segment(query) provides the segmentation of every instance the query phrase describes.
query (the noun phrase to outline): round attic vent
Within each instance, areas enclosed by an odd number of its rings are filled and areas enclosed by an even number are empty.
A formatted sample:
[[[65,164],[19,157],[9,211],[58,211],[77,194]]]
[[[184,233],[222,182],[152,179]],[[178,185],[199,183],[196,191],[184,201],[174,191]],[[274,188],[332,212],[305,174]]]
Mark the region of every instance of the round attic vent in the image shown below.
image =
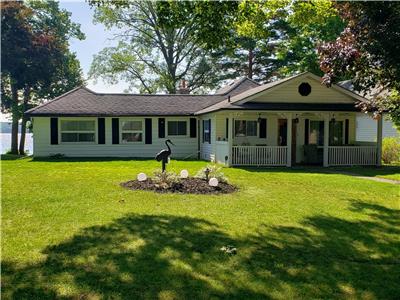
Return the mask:
[[[301,96],[308,96],[311,92],[311,87],[309,83],[304,82],[300,84],[298,88],[298,92],[299,92]]]

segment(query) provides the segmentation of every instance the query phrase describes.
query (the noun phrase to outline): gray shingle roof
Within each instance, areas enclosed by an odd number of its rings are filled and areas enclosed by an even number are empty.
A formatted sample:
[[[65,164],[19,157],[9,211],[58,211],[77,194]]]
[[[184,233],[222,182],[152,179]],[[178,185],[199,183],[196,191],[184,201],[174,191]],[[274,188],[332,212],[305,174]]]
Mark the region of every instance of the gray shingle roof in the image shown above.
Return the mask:
[[[31,116],[71,115],[78,116],[113,116],[136,115],[192,115],[198,111],[222,101],[229,96],[234,96],[252,88],[259,86],[259,84],[245,77],[235,81],[232,85],[218,91],[213,95],[165,94],[161,95],[139,94],[114,94],[96,93],[84,87],[77,88],[51,101],[27,111],[26,113]]]
[[[251,109],[240,101],[307,73],[302,73],[267,84],[261,85],[247,78],[243,78],[231,84],[228,88],[220,89],[217,94],[211,95],[165,94],[161,95],[139,94],[114,94],[96,93],[84,87],[77,88],[46,103],[25,112],[31,116],[131,116],[138,115],[142,116],[146,115],[150,116],[187,115],[197,115],[224,109]]]
[[[227,85],[217,90],[216,94],[229,94],[232,96],[234,96],[243,92],[250,89],[260,86],[260,84],[251,79],[247,77],[243,77],[239,79],[238,79]]]
[[[27,114],[33,116],[68,115],[91,116],[113,116],[136,115],[190,115],[197,111],[221,101],[227,97],[224,95],[167,95],[109,94],[96,93],[84,87],[80,87],[42,105],[27,111]]]

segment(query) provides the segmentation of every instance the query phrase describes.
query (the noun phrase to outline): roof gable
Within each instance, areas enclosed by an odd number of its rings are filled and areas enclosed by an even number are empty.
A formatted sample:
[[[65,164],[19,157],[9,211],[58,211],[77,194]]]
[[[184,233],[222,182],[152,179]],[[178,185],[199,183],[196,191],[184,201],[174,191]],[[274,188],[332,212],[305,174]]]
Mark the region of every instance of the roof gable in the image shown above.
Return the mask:
[[[239,79],[232,82],[232,83],[225,86],[217,90],[216,94],[228,94],[231,96],[233,96],[254,88],[260,86],[260,84],[253,80],[247,77],[243,77]]]
[[[321,84],[320,77],[307,72],[268,84],[259,87],[243,93],[236,96],[232,99],[232,103],[241,104],[248,102],[259,102],[266,103],[270,102],[297,103],[353,103],[364,98],[339,86],[335,85],[329,88]],[[298,88],[301,83],[308,83],[311,87],[311,92],[309,95],[305,96],[300,95]]]

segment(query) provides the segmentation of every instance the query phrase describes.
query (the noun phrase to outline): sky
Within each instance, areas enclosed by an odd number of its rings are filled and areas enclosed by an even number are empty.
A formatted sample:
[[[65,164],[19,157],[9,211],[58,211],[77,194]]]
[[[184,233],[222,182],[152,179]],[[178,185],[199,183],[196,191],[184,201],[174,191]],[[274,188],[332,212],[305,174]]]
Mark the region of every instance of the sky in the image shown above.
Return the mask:
[[[70,50],[76,53],[79,60],[86,80],[93,58],[93,56],[99,52],[104,48],[109,46],[113,46],[116,42],[112,40],[112,33],[105,28],[102,24],[93,24],[93,19],[94,9],[91,8],[87,2],[78,0],[72,1],[64,1],[60,0],[60,7],[70,12],[72,21],[81,25],[81,31],[85,34],[86,39],[81,41],[76,39],[70,40]],[[122,92],[127,88],[127,84],[123,82],[113,85],[106,84],[100,79],[96,84],[93,80],[89,80],[87,86],[89,88],[97,92]]]
[[[106,30],[102,24],[93,24],[93,19],[94,9],[91,9],[88,3],[83,0],[70,0],[66,1],[60,0],[59,2],[60,8],[64,9],[70,12],[72,21],[81,25],[81,31],[85,34],[86,39],[81,41],[76,39],[70,40],[70,50],[76,53],[83,71],[84,77],[86,80],[94,56],[104,48],[115,44],[115,41],[112,41],[112,33]],[[100,78],[97,83],[93,80],[87,80],[87,87],[97,92],[109,92],[122,93],[128,86],[124,81],[117,84],[111,85],[104,82]],[[0,114],[0,121],[9,121],[9,116],[4,114]]]

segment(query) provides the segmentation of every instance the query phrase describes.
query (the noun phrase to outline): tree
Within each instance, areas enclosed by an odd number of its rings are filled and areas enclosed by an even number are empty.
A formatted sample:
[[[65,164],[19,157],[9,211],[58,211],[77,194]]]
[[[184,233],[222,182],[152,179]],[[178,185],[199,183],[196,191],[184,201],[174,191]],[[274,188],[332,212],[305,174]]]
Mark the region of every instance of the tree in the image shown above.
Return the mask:
[[[50,97],[55,97],[82,83],[82,77],[80,67],[75,55],[68,51],[68,41],[71,37],[82,39],[84,37],[77,24],[70,22],[70,13],[59,9],[57,2],[49,1],[15,2],[1,2],[2,42],[2,53],[1,57],[2,65],[2,96],[7,100],[2,103],[2,110],[12,114],[13,121],[11,153],[18,154],[18,121],[22,118],[21,137],[19,153],[23,154],[27,119],[23,114],[30,106]]]
[[[325,72],[324,83],[329,85],[343,77],[352,78],[355,89],[360,92],[373,96],[370,100],[359,103],[359,105],[364,111],[373,111],[376,117],[387,110],[395,124],[400,127],[400,99],[399,95],[400,87],[400,30],[400,2],[347,2],[336,4],[343,18],[348,24],[338,39],[333,42],[323,44],[319,49],[321,69]],[[384,90],[389,91],[389,97],[381,95]]]
[[[236,24],[239,35],[253,38],[259,41],[265,40],[269,40],[269,44],[274,47],[269,47],[270,53],[270,59],[273,58],[273,63],[274,71],[271,70],[266,76],[283,77],[298,72],[308,71],[322,75],[319,65],[319,61],[316,47],[320,42],[334,40],[344,27],[344,25],[331,1],[272,1],[244,1],[240,3],[240,10],[239,17]]]
[[[216,35],[212,35],[215,39],[209,38],[208,44],[205,40],[209,32],[223,32],[225,27],[224,23],[220,21],[215,25],[215,18],[208,20],[200,29],[199,24],[207,16],[218,14],[217,6],[225,7],[232,5],[222,2],[156,2],[149,1],[133,2],[125,1],[113,2],[91,1],[92,5],[96,7],[95,20],[102,23],[108,28],[117,28],[120,32],[114,36],[118,41],[117,46],[105,48],[94,59],[90,73],[92,77],[100,77],[112,83],[122,80],[129,82],[129,89],[137,89],[141,92],[148,93],[162,92],[175,93],[179,82],[184,79],[188,82],[189,91],[198,91],[202,89],[213,88],[216,83],[216,63],[210,55],[210,50],[216,42]],[[209,31],[204,28],[213,29]]]

